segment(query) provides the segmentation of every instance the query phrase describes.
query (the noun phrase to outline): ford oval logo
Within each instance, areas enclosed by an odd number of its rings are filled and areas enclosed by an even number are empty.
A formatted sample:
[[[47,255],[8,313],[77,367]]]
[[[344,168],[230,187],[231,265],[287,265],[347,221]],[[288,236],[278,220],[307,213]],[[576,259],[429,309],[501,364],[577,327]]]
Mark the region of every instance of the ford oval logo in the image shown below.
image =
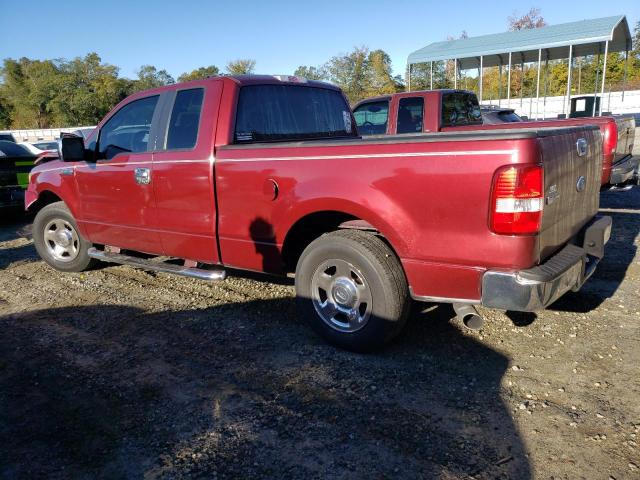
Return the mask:
[[[582,156],[586,155],[588,148],[588,144],[586,139],[584,138],[579,138],[576,143],[577,152],[578,156]]]
[[[584,176],[580,176],[577,180],[576,186],[576,190],[579,192],[581,192],[585,190],[586,186],[586,180]]]

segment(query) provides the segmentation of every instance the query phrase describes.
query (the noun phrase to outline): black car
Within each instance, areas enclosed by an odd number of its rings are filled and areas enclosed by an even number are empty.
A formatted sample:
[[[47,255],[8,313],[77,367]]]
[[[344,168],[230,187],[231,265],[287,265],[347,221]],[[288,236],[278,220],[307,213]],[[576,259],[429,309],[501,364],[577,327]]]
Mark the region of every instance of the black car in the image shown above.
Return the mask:
[[[9,208],[13,208],[20,209],[24,207],[24,192],[28,185],[28,175],[32,168],[37,157],[30,152],[26,147],[7,140],[0,140],[0,209]]]

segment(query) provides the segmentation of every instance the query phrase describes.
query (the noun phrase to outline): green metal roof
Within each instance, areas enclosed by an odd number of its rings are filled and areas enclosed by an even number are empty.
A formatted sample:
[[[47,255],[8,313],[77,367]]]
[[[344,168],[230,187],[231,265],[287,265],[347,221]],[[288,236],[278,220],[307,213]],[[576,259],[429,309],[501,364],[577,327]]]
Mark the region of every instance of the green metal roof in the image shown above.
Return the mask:
[[[609,52],[618,52],[631,48],[631,36],[625,15],[615,16],[547,26],[535,29],[520,30],[456,40],[433,43],[410,54],[408,58],[408,64],[454,59],[458,59],[461,69],[477,68],[483,55],[483,65],[487,67],[508,64],[508,52],[512,52],[512,63],[538,61],[538,50],[542,48],[542,59],[554,59],[569,58],[569,45],[573,45],[573,57],[604,53],[604,42],[609,41]]]

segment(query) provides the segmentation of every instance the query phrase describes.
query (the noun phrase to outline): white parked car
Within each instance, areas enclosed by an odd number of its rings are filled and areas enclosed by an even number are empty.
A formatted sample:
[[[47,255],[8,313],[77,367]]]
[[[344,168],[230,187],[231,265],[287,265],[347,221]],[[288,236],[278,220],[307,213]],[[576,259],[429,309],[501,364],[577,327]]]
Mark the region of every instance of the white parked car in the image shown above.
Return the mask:
[[[40,141],[31,143],[29,142],[24,142],[18,143],[28,149],[29,151],[35,155],[41,154],[45,152],[57,153],[58,149],[57,141]]]

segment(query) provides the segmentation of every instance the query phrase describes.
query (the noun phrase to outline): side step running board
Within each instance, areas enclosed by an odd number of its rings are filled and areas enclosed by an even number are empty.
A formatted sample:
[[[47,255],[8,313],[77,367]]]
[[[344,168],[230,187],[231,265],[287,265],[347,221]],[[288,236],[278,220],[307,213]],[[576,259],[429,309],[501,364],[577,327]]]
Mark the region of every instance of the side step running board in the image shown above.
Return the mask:
[[[209,281],[220,281],[226,279],[226,271],[222,270],[211,270],[189,267],[150,260],[116,253],[108,252],[91,247],[88,251],[88,255],[93,258],[106,262],[134,266],[142,269],[173,274]]]

